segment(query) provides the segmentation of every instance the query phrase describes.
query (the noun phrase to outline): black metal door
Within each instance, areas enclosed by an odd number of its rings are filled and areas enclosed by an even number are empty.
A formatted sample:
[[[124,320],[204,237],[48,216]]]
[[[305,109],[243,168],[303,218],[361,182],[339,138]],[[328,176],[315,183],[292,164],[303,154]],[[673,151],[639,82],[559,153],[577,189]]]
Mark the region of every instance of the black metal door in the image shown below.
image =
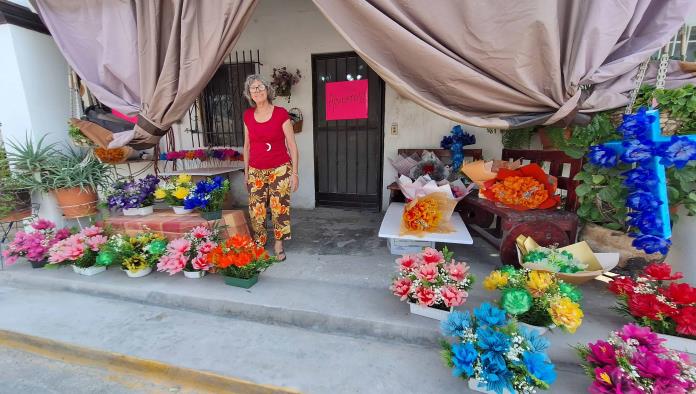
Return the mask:
[[[364,61],[353,52],[345,53],[324,54],[312,56],[315,170],[316,206],[349,207],[377,210],[381,210],[383,162],[383,152],[384,82]],[[325,83],[336,82],[366,78],[368,82],[368,119],[334,120],[326,121],[326,110]]]

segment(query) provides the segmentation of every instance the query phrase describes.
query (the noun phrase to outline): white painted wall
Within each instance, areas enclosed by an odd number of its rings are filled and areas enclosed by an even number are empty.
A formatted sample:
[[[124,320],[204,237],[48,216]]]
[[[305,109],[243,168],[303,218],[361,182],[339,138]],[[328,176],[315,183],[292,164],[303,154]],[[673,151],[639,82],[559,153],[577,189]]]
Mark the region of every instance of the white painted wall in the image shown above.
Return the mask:
[[[0,59],[0,123],[2,123],[4,138],[24,141],[26,134],[35,142],[45,135],[45,142],[67,142],[67,121],[70,115],[69,104],[69,95],[67,84],[68,66],[50,36],[12,25],[0,25],[0,51],[3,55]],[[61,224],[62,216],[52,197],[46,194],[33,196],[33,202],[41,204],[39,215]]]
[[[335,30],[310,0],[262,0],[236,46],[235,50],[260,50],[263,74],[269,78],[273,67],[286,66],[291,70],[299,69],[305,77],[293,88],[291,103],[280,97],[274,104],[288,108],[299,107],[304,115],[303,131],[296,136],[300,153],[300,188],[292,198],[292,206],[311,209],[315,206],[314,171],[311,55],[353,50]],[[385,95],[385,157],[383,178],[385,187],[395,179],[395,173],[386,158],[395,157],[398,148],[439,147],[440,139],[451,130],[455,123],[432,113],[409,101],[400,97],[388,86]],[[466,126],[466,130],[476,135],[478,142],[474,147],[482,147],[486,157],[499,157],[501,148],[500,136],[488,134],[485,130]],[[176,127],[178,149],[185,149],[190,142],[190,135],[182,131],[189,125],[186,119]],[[240,176],[234,176],[233,191],[238,201],[245,203],[247,194]],[[389,134],[390,124],[398,123],[399,134],[395,136]],[[384,210],[389,195],[384,191]]]

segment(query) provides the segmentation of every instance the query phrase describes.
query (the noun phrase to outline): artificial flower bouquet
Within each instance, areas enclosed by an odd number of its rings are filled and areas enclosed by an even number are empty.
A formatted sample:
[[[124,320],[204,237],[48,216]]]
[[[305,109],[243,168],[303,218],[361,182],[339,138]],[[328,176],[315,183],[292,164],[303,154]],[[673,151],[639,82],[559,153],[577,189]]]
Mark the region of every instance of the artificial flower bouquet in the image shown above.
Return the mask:
[[[247,288],[253,286],[258,280],[259,274],[275,263],[277,259],[269,254],[263,247],[259,246],[247,235],[236,235],[221,243],[210,252],[207,256],[208,261],[214,266],[217,272],[225,276],[225,282],[230,285]]]
[[[243,155],[238,151],[234,149],[224,148],[210,148],[206,149],[184,150],[159,153],[159,160],[166,161],[186,160],[213,161],[239,161],[243,160]]]
[[[443,335],[454,338],[454,343],[442,340],[442,357],[447,366],[451,368],[454,376],[468,380],[470,389],[483,392],[528,394],[540,390],[547,390],[556,379],[556,371],[546,352],[550,342],[532,330],[517,326],[514,320],[508,320],[505,311],[484,302],[479,308],[475,309],[472,317],[468,311],[464,312],[454,311],[440,324]]]
[[[401,235],[413,235],[421,237],[428,233],[448,233],[454,231],[449,221],[454,210],[459,200],[465,196],[462,196],[456,199],[449,184],[439,185],[427,176],[421,177],[414,181],[403,175],[398,179],[398,184],[408,202],[404,208],[400,232]]]
[[[648,328],[629,323],[617,331],[611,333],[608,339],[578,347],[578,353],[583,362],[583,368],[592,381],[588,391],[594,394],[624,393],[685,394],[696,392],[696,366],[686,354],[667,349],[661,344],[664,340],[660,338]]]
[[[431,307],[448,311],[453,307],[459,306],[465,303],[468,297],[468,291],[474,282],[475,278],[469,271],[469,266],[463,262],[458,262],[453,258],[453,254],[446,247],[441,251],[431,248],[425,248],[422,252],[412,255],[406,255],[396,260],[399,272],[393,280],[390,290],[403,301],[407,300],[412,303],[426,307]]]
[[[203,217],[209,220],[221,218],[221,207],[227,193],[230,189],[230,184],[228,180],[220,176],[215,176],[214,178],[201,180],[196,183],[191,193],[183,201],[185,209],[197,209],[203,212]],[[208,216],[204,213],[211,213]]]
[[[155,191],[154,195],[157,200],[164,200],[169,206],[173,207],[176,213],[187,213],[191,211],[184,208],[184,201],[191,193],[194,187],[193,183],[191,181],[191,176],[187,174],[182,174],[174,178],[171,178],[160,185]]]
[[[54,244],[49,251],[49,256],[48,260],[49,264],[55,265],[72,264],[76,272],[89,275],[103,271],[103,269],[96,269],[87,271],[83,270],[95,266],[98,253],[100,249],[108,240],[103,228],[96,226],[91,226],[83,229],[79,232],[68,237]]]
[[[155,199],[154,194],[160,179],[153,175],[149,175],[144,178],[138,180],[119,182],[116,184],[107,196],[107,204],[110,209],[123,209],[125,215],[135,215],[152,213],[152,209]]]
[[[131,236],[121,234],[113,235],[101,249],[97,258],[97,265],[109,266],[112,265],[118,265],[131,277],[137,277],[144,276],[150,273],[162,256],[166,253],[167,247],[167,241],[165,237],[160,234],[147,231]]]
[[[501,290],[501,297],[499,303],[504,310],[521,322],[536,327],[542,332],[554,325],[573,334],[581,324],[584,315],[580,305],[582,294],[576,287],[559,279],[553,273],[526,269],[516,269],[510,266],[505,266],[501,269],[493,271],[483,282],[483,287],[487,290]]]
[[[566,282],[578,285],[585,283],[613,269],[618,263],[620,257],[619,253],[594,253],[587,242],[583,241],[563,247],[543,247],[539,245],[530,237],[521,234],[516,240],[519,262],[524,268],[552,272],[559,278]]]
[[[494,160],[490,161],[478,160],[473,162],[462,164],[460,171],[465,175],[480,188],[483,188],[485,182],[495,179],[498,171],[501,169],[515,170],[522,166],[521,161],[512,161]]]
[[[426,176],[438,183],[442,182],[446,183],[450,175],[450,168],[443,163],[432,151],[423,151],[420,160],[413,167],[409,175],[411,179],[417,179],[421,177]]]
[[[38,219],[29,224],[33,231],[29,232],[19,231],[15,234],[14,238],[1,253],[5,259],[8,265],[14,264],[20,257],[25,258],[36,268],[42,267],[46,262],[49,256],[49,249],[56,243],[69,237],[71,233],[69,229],[65,228],[56,231],[56,224],[47,219]]]
[[[502,168],[496,173],[496,177],[483,183],[479,196],[516,210],[547,209],[555,208],[560,202],[560,196],[556,195],[557,179],[545,173],[539,165],[532,163],[513,170]]]
[[[203,276],[211,267],[207,254],[218,246],[219,238],[219,228],[215,227],[212,229],[202,226],[197,226],[188,232],[181,238],[174,239],[167,244],[166,252],[159,260],[157,266],[157,270],[161,272],[166,272],[173,275],[184,270],[186,277],[194,278]]]
[[[625,276],[614,278],[609,284],[608,289],[618,297],[618,310],[624,314],[631,317],[639,324],[649,328],[656,333],[683,337],[696,340],[696,289],[688,284],[675,282],[684,276],[681,272],[673,273],[668,263],[653,263],[645,268],[644,272],[635,279]]]

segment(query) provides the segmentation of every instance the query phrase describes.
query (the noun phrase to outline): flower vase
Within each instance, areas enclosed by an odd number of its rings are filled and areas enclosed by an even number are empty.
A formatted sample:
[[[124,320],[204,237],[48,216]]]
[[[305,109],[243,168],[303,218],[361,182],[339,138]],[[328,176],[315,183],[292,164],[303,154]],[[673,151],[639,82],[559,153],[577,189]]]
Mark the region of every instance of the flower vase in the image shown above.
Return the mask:
[[[30,261],[31,265],[33,269],[38,269],[42,268],[47,264],[47,260],[36,262],[38,261]]]
[[[151,273],[152,271],[152,267],[147,267],[140,270],[133,272],[129,270],[125,270],[126,273],[128,277],[135,278],[143,277]]]
[[[664,334],[659,333],[656,335],[666,341],[662,343],[664,347],[672,350],[688,353],[696,356],[696,339],[692,339]]]
[[[144,216],[153,214],[153,206],[145,206],[147,207],[131,208],[124,208],[123,211],[124,216]]]
[[[470,378],[468,381],[468,388],[474,391],[489,394],[496,394],[495,391],[487,390],[484,385],[484,387],[478,387],[479,383],[478,379]],[[512,394],[510,391],[504,388],[502,392],[504,394]]]
[[[83,267],[79,267],[75,265],[72,265],[73,271],[81,275],[88,276],[92,276],[105,271],[106,270],[106,266],[97,266]]]
[[[209,211],[211,212],[206,211],[200,212],[201,217],[209,221],[214,220],[218,220],[222,218],[222,212],[223,211],[220,210],[216,211]]]
[[[206,271],[188,271],[184,270],[183,273],[186,278],[197,279],[201,278],[206,275]]]
[[[224,280],[226,285],[233,286],[248,289],[258,282],[259,275],[258,273],[248,279],[245,279],[228,276],[224,276]]]
[[[524,327],[528,329],[528,330],[535,331],[538,335],[542,335],[546,334],[549,330],[555,328],[555,325],[545,326],[539,326],[526,323],[519,321],[518,322],[518,327]]]
[[[442,321],[447,319],[448,315],[452,312],[453,308],[450,307],[448,310],[445,310],[433,307],[425,306],[409,301],[408,302],[411,315],[412,314],[418,315]]]
[[[184,206],[172,206],[173,209],[175,214],[180,215],[191,213],[194,210],[184,208]]]

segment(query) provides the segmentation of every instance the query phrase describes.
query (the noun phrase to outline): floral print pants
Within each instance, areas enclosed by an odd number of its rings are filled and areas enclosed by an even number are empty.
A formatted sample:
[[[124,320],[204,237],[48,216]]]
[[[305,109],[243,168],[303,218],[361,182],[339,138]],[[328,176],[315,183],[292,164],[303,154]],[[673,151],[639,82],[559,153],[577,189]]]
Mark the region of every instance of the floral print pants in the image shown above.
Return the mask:
[[[266,227],[267,209],[270,208],[274,230],[274,236],[276,240],[287,240],[291,238],[290,215],[291,176],[293,171],[289,163],[270,169],[257,169],[250,167],[247,186],[249,193],[249,211],[256,244],[265,245],[267,241],[267,232]]]

